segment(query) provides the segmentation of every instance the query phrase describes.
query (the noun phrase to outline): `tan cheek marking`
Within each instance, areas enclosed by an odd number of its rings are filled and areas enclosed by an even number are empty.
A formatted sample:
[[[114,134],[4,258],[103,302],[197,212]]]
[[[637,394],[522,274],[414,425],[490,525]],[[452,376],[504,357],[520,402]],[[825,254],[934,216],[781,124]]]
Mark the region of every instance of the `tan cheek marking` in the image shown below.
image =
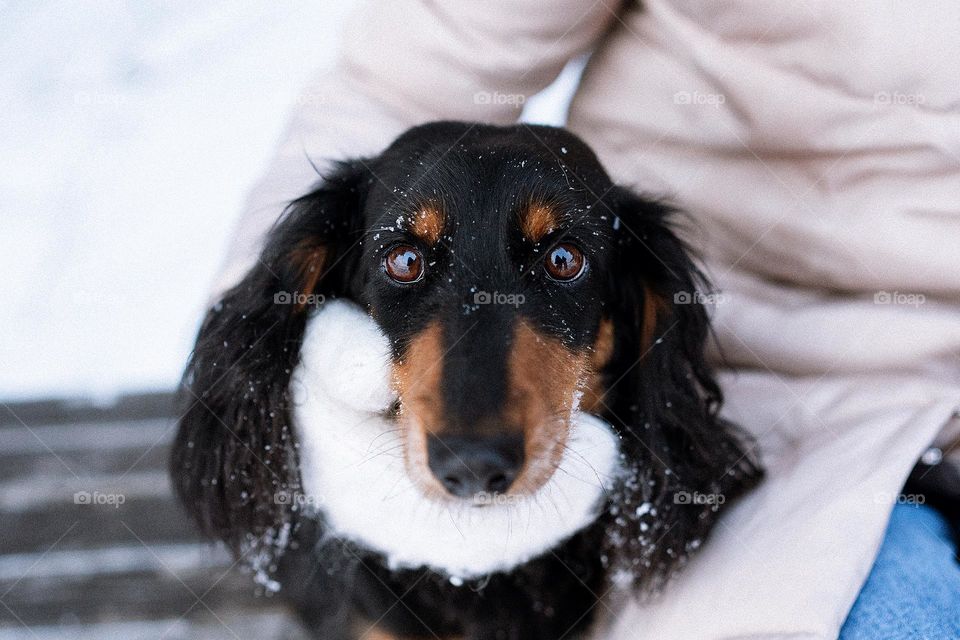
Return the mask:
[[[644,304],[642,312],[641,345],[641,353],[646,354],[652,346],[658,322],[658,319],[667,308],[666,302],[648,286],[644,284]]]
[[[430,204],[420,207],[412,216],[412,220],[408,231],[430,246],[437,243],[442,235],[445,224],[445,215],[441,207],[435,204]]]
[[[368,623],[360,622],[354,626],[354,631],[353,636],[358,640],[413,640],[405,636],[399,636],[389,632],[377,626],[376,623]]]
[[[526,461],[512,492],[522,494],[532,494],[547,482],[561,461],[569,430],[569,417],[578,383],[588,366],[588,355],[573,353],[556,338],[542,335],[521,320],[516,326],[509,362],[509,395],[505,415],[507,424],[519,426],[524,432]]]
[[[443,370],[442,330],[439,323],[433,322],[411,341],[401,360],[392,364],[393,382],[401,402],[400,425],[401,438],[404,442],[404,453],[408,472],[413,480],[431,497],[446,498],[446,492],[429,470],[427,452],[427,432],[437,433],[443,428],[441,383]]]
[[[315,242],[307,240],[300,243],[289,255],[289,259],[297,270],[301,289],[297,292],[289,292],[310,296],[314,294],[324,273],[327,251],[326,247]],[[308,305],[304,302],[298,302],[294,308],[295,312],[300,312]]]
[[[370,640],[400,640],[400,637],[388,633],[380,629],[374,627],[366,628],[365,629],[362,624],[358,626],[354,635],[357,639]]]
[[[602,372],[604,368],[609,362],[613,354],[614,346],[614,329],[613,322],[608,319],[602,319],[597,337],[593,346],[590,361],[590,369],[583,387],[583,396],[581,400],[580,410],[591,413],[601,413],[604,407],[606,390],[603,379]]]
[[[362,624],[357,626],[355,633],[357,640],[416,640],[406,636],[398,636],[373,626],[364,627]],[[464,640],[461,636],[441,638],[441,640]]]
[[[557,225],[557,216],[555,211],[550,207],[541,203],[532,203],[526,210],[521,213],[520,227],[525,238],[532,243],[538,242],[544,237],[553,231]]]

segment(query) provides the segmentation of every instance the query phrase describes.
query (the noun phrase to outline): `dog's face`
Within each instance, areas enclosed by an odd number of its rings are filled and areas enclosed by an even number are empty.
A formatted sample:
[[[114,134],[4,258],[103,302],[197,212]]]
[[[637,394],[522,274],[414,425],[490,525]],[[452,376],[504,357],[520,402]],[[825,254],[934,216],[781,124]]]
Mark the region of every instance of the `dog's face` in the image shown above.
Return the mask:
[[[268,531],[293,517],[289,509],[270,501],[278,490],[299,486],[295,434],[290,427],[289,384],[310,308],[272,303],[277,292],[350,298],[367,310],[391,344],[393,383],[399,399],[394,418],[402,437],[407,472],[428,500],[457,501],[488,493],[533,494],[557,472],[576,410],[592,412],[608,421],[621,439],[621,454],[635,473],[618,494],[623,503],[664,500],[675,490],[737,492],[756,477],[756,469],[718,413],[719,393],[703,355],[708,320],[695,295],[700,275],[667,223],[668,209],[612,184],[591,150],[570,132],[547,127],[500,127],[438,122],[409,130],[378,157],[344,163],[312,192],[295,201],[272,233],[259,265],[208,315],[187,373],[188,403],[174,455],[174,475],[179,491],[206,531],[238,545],[247,537]],[[680,540],[703,532],[711,518],[690,510],[665,529]]]
[[[361,214],[359,244],[351,258],[349,295],[366,307],[393,344],[394,379],[400,399],[399,420],[404,431],[409,471],[430,496],[470,498],[479,493],[534,493],[556,469],[565,444],[571,411],[583,403],[594,409],[602,393],[599,375],[612,350],[612,324],[604,316],[605,290],[610,281],[614,241],[613,214],[596,205],[597,197],[611,186],[591,151],[573,136],[556,130],[527,134],[517,129],[462,136],[461,127],[444,127],[407,134],[367,166],[373,176]],[[577,176],[590,176],[590,184],[579,183]],[[323,270],[322,259],[309,268]]]

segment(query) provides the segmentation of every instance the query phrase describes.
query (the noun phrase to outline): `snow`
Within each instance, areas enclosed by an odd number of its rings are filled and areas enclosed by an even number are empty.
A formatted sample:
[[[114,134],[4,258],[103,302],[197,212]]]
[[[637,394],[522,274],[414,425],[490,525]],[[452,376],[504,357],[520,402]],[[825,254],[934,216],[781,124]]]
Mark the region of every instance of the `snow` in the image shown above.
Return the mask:
[[[174,387],[189,352],[214,274],[225,254],[229,234],[250,185],[263,170],[299,92],[310,77],[332,61],[346,17],[355,2],[317,3],[232,2],[68,3],[40,0],[0,5],[0,53],[4,72],[0,77],[0,308],[0,398],[5,400],[46,395],[109,398],[121,393]],[[570,92],[583,63],[579,60],[550,88],[527,102],[525,120],[562,123]]]
[[[228,234],[250,184],[263,169],[298,92],[311,74],[330,60],[350,2],[329,3],[215,2],[196,3],[183,0],[163,3],[5,3],[0,11],[0,59],[4,60],[0,86],[3,118],[0,122],[0,304],[0,399],[54,394],[108,397],[121,392],[172,387],[180,376],[213,275],[224,255]]]

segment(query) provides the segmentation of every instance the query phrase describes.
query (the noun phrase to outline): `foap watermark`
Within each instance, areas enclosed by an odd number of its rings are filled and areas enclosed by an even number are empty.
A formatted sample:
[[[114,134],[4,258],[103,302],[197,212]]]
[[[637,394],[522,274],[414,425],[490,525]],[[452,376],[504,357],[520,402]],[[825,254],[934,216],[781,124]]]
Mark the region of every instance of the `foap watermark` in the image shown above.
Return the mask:
[[[924,494],[914,494],[881,492],[877,492],[874,496],[874,503],[884,505],[894,504],[901,505],[915,505],[917,506],[926,504],[926,498]]]
[[[300,508],[315,509],[321,507],[325,502],[321,495],[305,494],[301,492],[281,491],[274,494],[274,503],[278,505],[288,505]]]
[[[726,102],[725,94],[715,93],[704,93],[697,91],[690,92],[688,91],[678,91],[673,96],[673,104],[682,105],[709,106],[717,108]]]
[[[696,304],[715,306],[726,302],[726,295],[721,293],[704,293],[697,291],[687,292],[689,291],[679,291],[674,294],[674,303],[683,305]]]
[[[474,293],[474,304],[481,305],[487,305],[494,304],[518,307],[525,303],[525,296],[522,294],[511,294],[496,292],[478,291]]]
[[[481,91],[474,94],[473,99],[475,104],[492,105],[507,105],[520,106],[525,103],[526,97],[524,94],[514,93],[506,93]]]
[[[718,506],[725,503],[725,495],[721,493],[701,493],[697,491],[690,492],[682,490],[674,493],[673,499],[674,504],[683,505],[714,505]]]
[[[283,305],[296,305],[301,307],[310,306],[317,306],[322,305],[325,301],[325,296],[322,294],[308,294],[297,292],[291,292],[281,291],[274,294],[274,304]]]
[[[477,506],[511,505],[520,503],[524,498],[519,495],[508,494],[496,492],[479,492],[473,496],[472,503]]]
[[[297,96],[296,103],[298,106],[311,107],[322,106],[328,103],[327,97],[321,94],[308,93],[304,93]]]
[[[125,495],[120,493],[105,493],[97,491],[92,492],[86,491],[78,491],[73,494],[73,498],[74,504],[81,505],[104,505],[118,508],[125,503]]]
[[[874,294],[874,303],[882,305],[898,305],[919,307],[926,302],[926,296],[921,293],[907,293],[896,291],[891,292],[885,291],[880,291]]]
[[[880,91],[874,94],[874,102],[878,105],[921,105],[926,102],[925,95],[918,93],[905,93],[897,91],[890,92],[886,91]]]

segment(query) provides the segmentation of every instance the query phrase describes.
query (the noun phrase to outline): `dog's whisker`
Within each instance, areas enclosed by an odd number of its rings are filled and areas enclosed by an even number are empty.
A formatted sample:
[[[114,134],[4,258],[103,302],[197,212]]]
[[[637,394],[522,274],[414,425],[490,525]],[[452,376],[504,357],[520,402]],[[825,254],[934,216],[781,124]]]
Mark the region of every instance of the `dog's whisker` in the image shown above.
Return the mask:
[[[467,539],[463,532],[454,516],[452,506],[447,505],[446,511],[454,527],[462,538]]]
[[[563,450],[577,456],[580,460],[594,475],[597,481],[597,486],[603,490],[605,496],[609,497],[607,493],[606,485],[600,473],[588,459],[579,452],[565,444]],[[608,480],[612,478],[612,476],[608,476]]]
[[[396,459],[403,459],[403,456],[389,455],[397,451],[403,451],[404,445],[402,444],[398,444],[386,449],[375,453],[361,460],[356,463],[357,466],[365,465],[381,456],[387,455],[388,457],[392,457]]]
[[[417,487],[411,483],[407,482],[405,476],[399,474],[397,478],[394,482],[390,489],[384,497],[384,501],[391,500],[404,495],[409,492],[418,492]],[[405,485],[398,493],[393,493],[402,482]],[[422,501],[417,501],[418,505]]]
[[[385,429],[379,434],[373,438],[370,442],[370,446],[371,448],[375,445],[377,441],[384,437],[401,433],[403,431],[399,428],[395,427],[393,428]]]

